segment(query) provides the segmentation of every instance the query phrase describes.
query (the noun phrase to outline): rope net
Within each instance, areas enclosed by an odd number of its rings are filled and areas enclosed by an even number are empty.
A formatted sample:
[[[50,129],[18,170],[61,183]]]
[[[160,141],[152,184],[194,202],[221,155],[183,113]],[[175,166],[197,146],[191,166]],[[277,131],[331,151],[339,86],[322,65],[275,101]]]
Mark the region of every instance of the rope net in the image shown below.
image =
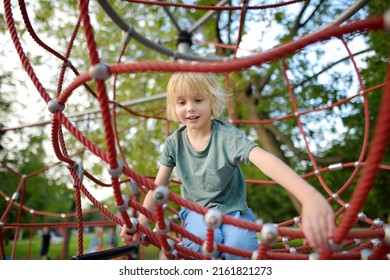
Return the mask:
[[[211,259],[216,250],[253,259],[386,259],[390,253],[389,226],[383,220],[368,217],[361,210],[379,170],[389,170],[390,166],[381,163],[387,145],[390,129],[390,72],[386,73],[385,82],[369,88],[365,87],[353,54],[343,36],[359,32],[380,31],[390,27],[388,15],[351,22],[343,25],[335,24],[294,41],[288,42],[270,50],[242,57],[238,56],[242,27],[245,23],[245,11],[267,9],[296,4],[303,1],[287,1],[272,5],[250,6],[244,0],[240,6],[227,6],[224,1],[215,6],[202,6],[154,1],[129,0],[129,4],[215,11],[235,10],[242,14],[236,45],[222,47],[233,49],[234,57],[227,58],[194,56],[186,52],[172,51],[141,36],[120,18],[113,7],[105,1],[98,2],[113,21],[126,32],[130,39],[135,39],[157,52],[173,57],[174,61],[152,61],[120,62],[129,40],[124,44],[117,63],[108,65],[101,61],[94,35],[94,26],[89,9],[89,1],[78,1],[79,14],[65,54],[61,54],[43,42],[35,32],[29,18],[29,14],[25,2],[19,0],[19,8],[23,17],[23,22],[30,35],[41,47],[54,56],[62,63],[55,96],[51,95],[42,84],[22,45],[10,1],[4,0],[5,17],[9,32],[22,65],[36,89],[52,114],[51,122],[38,125],[50,125],[52,148],[59,162],[29,174],[24,174],[4,161],[0,161],[3,168],[21,179],[11,198],[0,189],[0,194],[6,202],[6,207],[0,218],[0,245],[2,257],[6,258],[4,246],[4,229],[15,229],[15,236],[20,228],[41,228],[52,224],[35,223],[36,215],[56,217],[59,221],[56,225],[63,228],[77,228],[78,234],[77,256],[83,256],[83,231],[86,226],[126,225],[129,229],[137,227],[144,235],[143,245],[151,244],[163,250],[167,259]],[[229,73],[244,71],[254,66],[258,67],[280,60],[293,111],[268,120],[234,119],[230,99],[228,103],[228,120],[233,124],[263,125],[288,120],[296,122],[314,171],[303,176],[317,178],[333,207],[337,207],[338,229],[327,250],[320,255],[304,243],[296,247],[291,246],[291,242],[304,237],[299,216],[278,223],[248,222],[237,220],[227,215],[216,216],[207,209],[184,199],[166,186],[155,186],[152,178],[139,173],[130,167],[122,150],[118,135],[125,131],[118,131],[116,124],[119,108],[122,113],[137,117],[140,123],[151,118],[166,122],[168,135],[170,123],[165,117],[165,110],[160,108],[149,111],[136,112],[115,100],[115,82],[119,75],[150,72],[169,73],[177,71],[212,72],[226,76],[226,86],[229,93]],[[288,66],[287,59],[317,43],[326,41],[336,37],[344,47],[353,66],[360,90],[355,94],[322,107],[302,111],[291,83],[291,70]],[[384,91],[370,150],[368,146],[368,128],[365,129],[360,156],[355,162],[337,163],[322,167],[318,163],[310,145],[302,119],[315,113],[330,110],[358,99],[363,101],[366,124],[369,120],[369,108],[366,95],[379,89]],[[53,213],[32,209],[23,203],[28,179],[62,164],[67,165],[74,187],[76,211],[71,213]],[[206,216],[206,222],[220,219],[222,223],[244,228],[258,232],[260,237],[258,250],[254,252],[214,243],[211,223],[204,240],[185,230],[178,221],[177,212],[171,205],[182,206]],[[98,142],[88,138],[81,129],[76,127],[64,110],[70,99],[79,88],[83,88],[98,101],[105,141]],[[64,137],[63,130],[70,133],[74,141],[79,142],[106,166],[110,175],[110,182],[106,184],[68,153],[69,140]],[[79,30],[83,32],[87,53],[91,67],[89,71],[80,73],[70,61],[72,47]],[[85,178],[98,187],[112,189],[117,215],[91,194],[85,184]],[[342,169],[353,169],[347,182],[336,191],[329,187],[322,174]],[[155,199],[155,215],[142,207],[142,197],[149,190],[153,191]],[[180,242],[183,237],[203,246],[204,254],[185,248]],[[137,223],[137,213],[143,213],[156,227],[154,231]],[[343,201],[340,196],[347,188],[352,186],[354,180],[358,180],[349,202]],[[98,211],[102,216],[101,221],[85,222],[83,216]],[[6,219],[13,206],[19,209],[18,216],[14,222]],[[71,70],[75,76],[68,85],[64,86],[64,75]],[[108,91],[110,78],[114,77],[114,97],[110,100]],[[276,183],[264,180],[246,179],[248,183],[262,185]],[[91,209],[82,209],[82,196],[95,206]],[[21,215],[31,215],[31,224],[20,223]],[[121,186],[130,187],[132,193],[126,196]],[[367,223],[368,228],[355,228],[356,223]],[[15,237],[11,258],[13,259],[17,242]],[[187,39],[183,33],[184,40],[180,42],[184,48]],[[94,88],[88,86],[89,81],[94,83]],[[216,47],[221,47],[218,43],[211,43]],[[1,128],[2,132],[13,129]],[[68,222],[75,217],[77,222]]]

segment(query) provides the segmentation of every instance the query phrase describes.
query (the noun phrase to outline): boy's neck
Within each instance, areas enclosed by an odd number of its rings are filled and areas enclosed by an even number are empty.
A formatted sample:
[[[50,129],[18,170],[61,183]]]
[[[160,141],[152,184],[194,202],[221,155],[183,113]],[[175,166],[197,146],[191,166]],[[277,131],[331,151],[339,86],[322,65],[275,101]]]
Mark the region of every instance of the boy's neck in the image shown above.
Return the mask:
[[[200,128],[194,129],[188,129],[188,126],[187,129],[187,137],[190,144],[196,151],[203,151],[207,146],[210,140],[212,128],[212,122],[210,119],[210,122],[209,122]]]

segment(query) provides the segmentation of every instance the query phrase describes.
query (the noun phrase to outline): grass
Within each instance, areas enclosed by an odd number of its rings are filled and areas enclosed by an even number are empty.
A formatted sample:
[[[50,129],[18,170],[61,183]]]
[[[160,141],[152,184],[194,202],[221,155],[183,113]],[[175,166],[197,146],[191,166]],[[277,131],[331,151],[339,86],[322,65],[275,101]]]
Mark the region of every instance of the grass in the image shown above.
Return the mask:
[[[36,235],[31,239],[31,243],[29,239],[24,239],[17,241],[16,246],[14,257],[13,260],[40,260],[41,240],[41,235]],[[141,247],[140,251],[141,259],[150,260],[158,259],[158,248],[152,246],[147,247]],[[48,255],[51,260],[60,260],[62,252],[62,243],[58,244],[51,244],[50,246]],[[77,247],[78,247],[76,235],[72,235],[70,239],[69,252],[70,255],[68,259],[72,257],[77,255]],[[83,247],[86,254],[93,234],[89,233],[85,233],[83,237]],[[4,247],[7,259],[9,259],[12,253],[13,241],[10,241],[8,245]],[[29,247],[31,245],[30,254],[28,254]],[[124,244],[120,244],[121,247]]]
[[[40,260],[41,238],[40,234],[36,234],[31,241],[28,239],[19,240],[16,245],[15,253],[13,259],[18,260]],[[152,245],[144,248],[143,245],[140,249],[140,259],[149,260],[157,260],[159,253],[159,249]],[[57,244],[51,244],[49,250],[48,254],[51,260],[61,260],[62,250],[62,243]],[[64,259],[69,259],[72,257],[77,255],[77,247],[78,247],[76,235],[72,235],[70,239],[69,252],[69,257]],[[83,244],[84,252],[87,253],[92,236],[93,238],[93,233],[84,233],[83,239]],[[5,247],[5,251],[7,258],[10,258],[12,250],[13,243],[12,241]],[[302,240],[293,240],[288,243],[292,247],[297,247],[302,245]],[[274,249],[279,248],[277,249],[283,248],[282,243],[278,242],[271,247]],[[28,249],[31,243],[30,255],[28,253]],[[119,246],[124,246],[120,242]]]

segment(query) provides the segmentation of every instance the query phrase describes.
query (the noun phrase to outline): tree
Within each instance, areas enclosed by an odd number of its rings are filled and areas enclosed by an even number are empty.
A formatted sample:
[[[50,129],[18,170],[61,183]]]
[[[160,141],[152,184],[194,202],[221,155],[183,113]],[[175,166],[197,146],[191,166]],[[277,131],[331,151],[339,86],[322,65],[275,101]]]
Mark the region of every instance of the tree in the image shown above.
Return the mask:
[[[51,163],[48,158],[44,144],[48,141],[43,129],[38,127],[27,131],[22,129],[9,130],[9,128],[20,125],[27,121],[24,113],[26,112],[23,97],[19,92],[24,92],[26,85],[23,75],[19,76],[21,67],[9,64],[7,59],[7,63],[0,64],[0,188],[1,194],[0,213],[4,213],[11,201],[6,199],[16,198],[17,202],[34,210],[58,213],[62,213],[73,198],[73,193],[67,187],[64,180],[57,176],[60,174],[45,170]],[[13,203],[13,206],[3,222],[10,223],[32,223],[32,214],[17,207]],[[2,13],[0,35],[4,44],[0,52],[2,61],[15,52],[9,48],[11,42],[5,28],[4,17]],[[38,215],[34,222],[59,222],[50,217]],[[26,176],[26,183],[24,187],[18,190],[23,175]],[[17,26],[21,23],[16,21]]]

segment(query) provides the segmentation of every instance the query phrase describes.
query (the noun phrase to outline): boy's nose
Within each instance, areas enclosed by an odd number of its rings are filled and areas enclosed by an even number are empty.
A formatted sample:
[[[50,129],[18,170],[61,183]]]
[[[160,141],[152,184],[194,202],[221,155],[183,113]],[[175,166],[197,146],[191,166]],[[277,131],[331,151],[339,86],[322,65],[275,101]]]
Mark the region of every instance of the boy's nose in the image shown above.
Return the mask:
[[[194,111],[194,107],[192,103],[193,102],[188,102],[187,105],[187,111],[189,112]]]

